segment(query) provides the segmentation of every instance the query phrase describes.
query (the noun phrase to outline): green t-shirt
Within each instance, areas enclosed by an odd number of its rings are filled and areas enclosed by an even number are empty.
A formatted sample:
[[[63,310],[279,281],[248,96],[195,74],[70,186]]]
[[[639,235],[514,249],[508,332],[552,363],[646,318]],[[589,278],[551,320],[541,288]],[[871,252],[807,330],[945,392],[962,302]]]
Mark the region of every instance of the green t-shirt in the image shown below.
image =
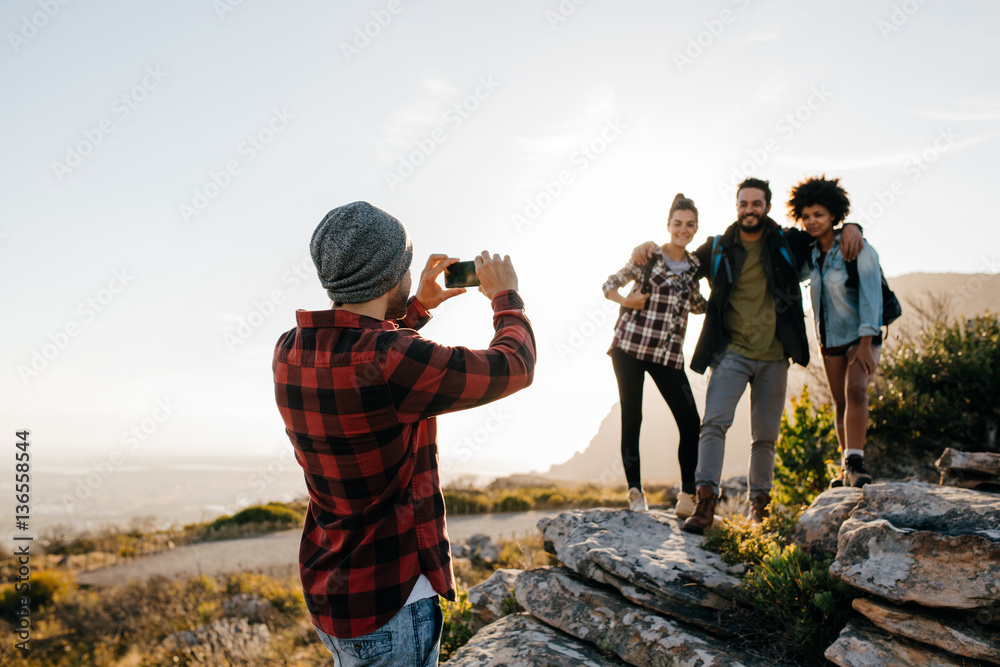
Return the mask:
[[[746,259],[724,315],[724,326],[730,338],[729,350],[746,358],[761,361],[781,361],[786,359],[782,344],[776,333],[776,316],[773,296],[768,289],[766,277],[761,257],[763,240],[753,242],[741,241],[746,253]]]

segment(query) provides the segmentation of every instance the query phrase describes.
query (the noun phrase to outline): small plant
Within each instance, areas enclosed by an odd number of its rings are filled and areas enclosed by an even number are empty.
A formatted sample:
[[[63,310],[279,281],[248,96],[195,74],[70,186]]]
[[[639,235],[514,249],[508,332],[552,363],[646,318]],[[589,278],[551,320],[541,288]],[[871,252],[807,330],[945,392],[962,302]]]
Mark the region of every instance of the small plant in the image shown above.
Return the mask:
[[[809,656],[821,657],[824,650],[834,641],[848,620],[853,596],[849,587],[831,576],[829,570],[833,557],[817,560],[793,544],[783,547],[771,542],[758,566],[749,570],[743,581],[743,590],[750,602],[759,610],[763,611],[782,625],[792,640],[793,653]]]
[[[808,505],[827,488],[829,481],[835,476],[840,458],[834,425],[834,416],[829,404],[814,405],[806,385],[798,397],[792,397],[791,419],[787,411],[782,415],[778,442],[774,443],[776,455],[772,495],[777,502],[786,505]]]
[[[781,628],[780,636],[772,639],[778,644],[786,647],[787,657],[821,661],[823,651],[831,644],[846,623],[851,599],[850,588],[836,580],[828,573],[832,559],[816,560],[790,542],[790,536],[795,526],[797,512],[780,507],[772,508],[771,516],[759,524],[753,524],[743,517],[734,517],[724,520],[709,531],[703,547],[719,554],[727,564],[744,563],[748,567],[740,590],[744,601],[775,621],[775,626]],[[762,636],[747,638],[760,640]],[[759,628],[759,620],[753,624]]]
[[[456,601],[441,600],[441,606],[443,614],[443,622],[440,647],[440,658],[442,662],[448,660],[462,646],[467,643],[475,633],[473,622],[474,618],[471,605],[468,600],[466,591],[459,591]]]
[[[249,506],[233,515],[219,517],[209,527],[214,530],[225,528],[232,525],[239,526],[250,524],[278,524],[290,526],[301,525],[304,516],[295,511],[277,503],[270,503],[266,505]]]

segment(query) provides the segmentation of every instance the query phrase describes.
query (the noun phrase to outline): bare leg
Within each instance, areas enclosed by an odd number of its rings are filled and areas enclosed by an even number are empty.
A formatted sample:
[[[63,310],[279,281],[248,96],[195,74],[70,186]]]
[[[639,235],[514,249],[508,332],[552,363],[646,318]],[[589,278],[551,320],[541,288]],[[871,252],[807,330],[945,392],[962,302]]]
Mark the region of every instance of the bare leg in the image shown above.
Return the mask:
[[[839,448],[842,455],[847,443],[847,435],[845,431],[845,416],[847,405],[846,384],[848,364],[846,355],[836,357],[823,357],[824,367],[834,403],[835,413],[835,427]]]
[[[845,421],[846,441],[840,440],[842,448],[863,450],[867,431],[869,412],[869,402],[868,389],[873,376],[863,370],[860,363],[854,363],[847,366],[846,381],[846,416]],[[872,350],[876,367],[880,357],[881,346],[873,346]],[[845,360],[854,356],[850,355],[839,358]]]

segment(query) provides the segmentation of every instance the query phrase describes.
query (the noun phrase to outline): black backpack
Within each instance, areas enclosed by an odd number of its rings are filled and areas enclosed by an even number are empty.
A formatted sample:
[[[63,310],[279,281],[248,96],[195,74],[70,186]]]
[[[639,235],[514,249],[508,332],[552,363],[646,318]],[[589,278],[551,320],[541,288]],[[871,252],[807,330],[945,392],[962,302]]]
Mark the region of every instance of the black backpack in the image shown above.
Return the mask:
[[[902,312],[901,305],[893,291],[890,289],[883,272],[880,266],[882,298],[883,303],[882,324],[887,327],[901,316]],[[845,261],[845,265],[848,276],[844,286],[857,289],[859,286],[859,277],[857,263],[857,259],[849,261]]]

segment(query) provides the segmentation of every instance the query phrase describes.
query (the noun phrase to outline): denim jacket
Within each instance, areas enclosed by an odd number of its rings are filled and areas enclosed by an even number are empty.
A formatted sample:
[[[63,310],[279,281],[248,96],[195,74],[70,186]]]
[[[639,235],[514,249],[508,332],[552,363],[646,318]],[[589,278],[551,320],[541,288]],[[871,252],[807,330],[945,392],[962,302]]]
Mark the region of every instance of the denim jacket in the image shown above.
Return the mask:
[[[817,336],[820,337],[820,303],[825,317],[826,347],[834,347],[848,344],[864,336],[879,336],[882,323],[882,296],[880,263],[876,252],[866,241],[857,259],[859,287],[846,287],[848,275],[838,233],[826,256],[821,271],[819,267],[820,248],[817,243],[813,245],[810,286]]]

